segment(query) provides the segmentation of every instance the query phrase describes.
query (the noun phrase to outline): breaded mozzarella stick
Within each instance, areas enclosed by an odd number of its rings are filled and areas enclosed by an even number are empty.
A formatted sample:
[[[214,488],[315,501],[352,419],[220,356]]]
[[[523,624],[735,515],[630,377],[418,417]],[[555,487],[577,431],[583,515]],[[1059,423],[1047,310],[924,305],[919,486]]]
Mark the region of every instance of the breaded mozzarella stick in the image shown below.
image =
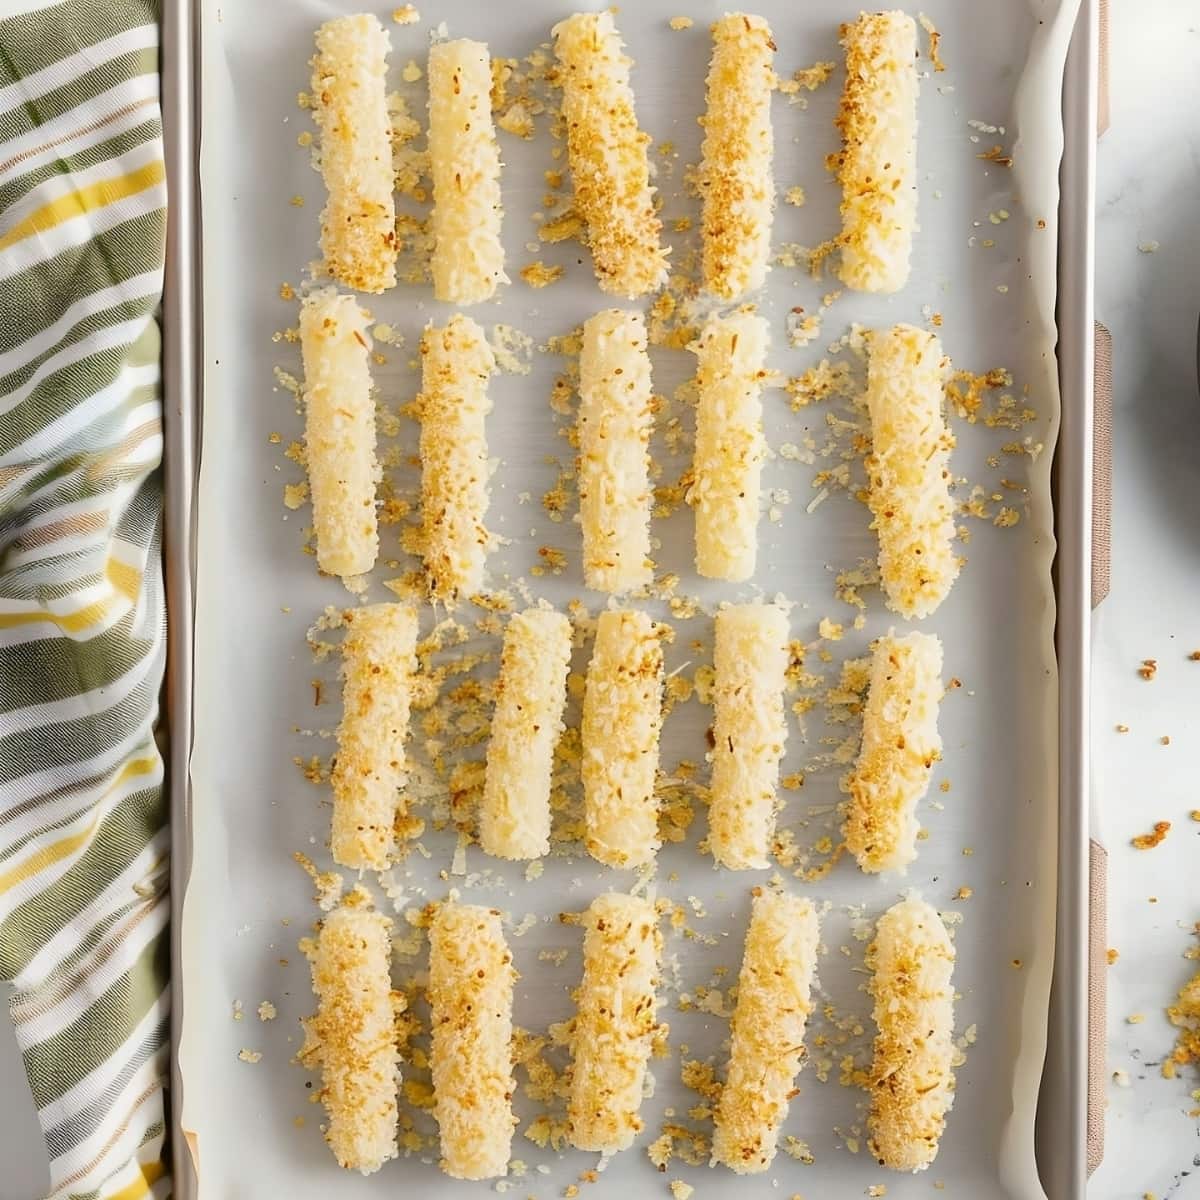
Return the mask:
[[[843,191],[840,280],[855,290],[891,294],[903,289],[908,279],[917,212],[916,150],[918,77],[916,23],[902,11],[863,13],[854,21],[841,27],[841,41],[846,53],[846,78],[836,125],[842,136],[842,149],[836,157],[838,179]]]
[[[775,48],[769,24],[760,17],[737,12],[724,15],[712,25],[713,51],[708,74],[700,180],[702,200],[702,274],[704,291],[726,301],[735,300],[764,286],[769,260],[774,197],[771,101],[776,84],[773,62]]]
[[[745,604],[720,608],[715,619],[712,768],[709,813],[711,851],[717,864],[732,869],[766,868],[775,825],[779,768],[787,736],[783,699],[788,661],[788,615],[773,604]]]
[[[874,1018],[877,1028],[870,1086],[869,1151],[883,1165],[899,1171],[922,1171],[934,1161],[954,1093],[953,986],[954,947],[935,908],[917,897],[893,905],[878,921],[875,940],[868,949],[867,966],[874,973],[869,987],[874,999]]]
[[[662,721],[663,655],[656,625],[644,612],[607,610],[599,616],[592,658],[587,674],[582,723],[582,779],[584,788],[587,850],[596,860],[614,867],[638,867],[652,861],[660,845],[655,785]]]
[[[935,335],[905,324],[869,335],[867,400],[872,432],[872,449],[867,458],[868,499],[880,545],[879,561],[882,584],[890,609],[908,618],[929,616],[948,595],[961,567],[952,542],[956,534],[950,487],[949,455],[955,440],[944,419],[944,379],[948,362]]]
[[[589,588],[620,594],[650,583],[653,575],[650,551],[651,496],[649,443],[653,424],[653,401],[645,321],[640,313],[611,309],[597,313],[584,323],[580,361],[579,450],[579,489],[585,583]]]
[[[570,619],[550,609],[532,608],[511,616],[504,637],[495,708],[488,747],[479,828],[480,845],[487,854],[508,859],[535,859],[548,853],[551,827],[550,792],[555,745],[562,730],[572,638]]]
[[[598,282],[604,292],[633,300],[661,286],[667,279],[666,252],[660,243],[661,221],[655,209],[649,180],[648,137],[638,126],[630,80],[631,60],[626,56],[610,10],[575,14],[558,23],[551,32],[561,69],[562,103],[576,210],[584,222]]]
[[[368,317],[353,298],[327,287],[309,295],[301,305],[299,323],[304,374],[305,443],[318,566],[323,572],[345,578],[366,574],[374,566],[378,550],[376,487],[380,472],[376,456],[376,420],[369,365]]]
[[[850,798],[844,836],[861,869],[870,873],[902,869],[915,859],[918,830],[916,807],[928,790],[933,764],[941,758],[942,743],[937,729],[938,711],[942,695],[942,645],[936,636],[915,632],[899,637],[891,633],[879,639],[874,649],[859,758],[849,778]]]
[[[737,582],[752,578],[756,566],[761,474],[765,450],[762,422],[761,391],[766,378],[765,359],[768,341],[767,320],[746,311],[711,318],[694,346],[698,359],[697,373],[698,401],[694,455],[694,480],[687,497],[695,512],[696,570],[706,578]]]
[[[312,61],[311,108],[320,132],[320,163],[328,197],[321,219],[321,248],[329,275],[345,285],[368,293],[379,293],[394,286],[398,245],[395,230],[394,180],[386,85],[387,55],[390,49],[389,35],[374,15],[359,14],[329,20],[316,31],[316,54]]]
[[[382,870],[389,866],[395,849],[395,822],[405,809],[400,789],[405,779],[406,758],[404,744],[408,731],[412,684],[416,668],[417,615],[415,609],[403,603],[384,603],[348,610],[345,615],[348,628],[342,647],[343,715],[337,733],[338,749],[332,774],[333,804],[331,850],[336,863],[350,868]]]
[[[422,389],[417,406],[420,419],[421,501],[424,560],[431,597],[450,606],[482,590],[485,561],[492,540],[484,523],[489,501],[489,474],[486,417],[491,410],[487,381],[495,369],[495,358],[481,328],[468,317],[456,313],[444,328],[427,327],[421,341]]]
[[[309,952],[313,990],[319,1000],[316,1014],[305,1021],[305,1041],[298,1057],[305,1066],[320,1067],[322,1079],[319,1095],[327,1114],[325,1138],[340,1167],[368,1175],[396,1156],[397,1100],[400,1072],[395,1016],[403,1008],[403,997],[391,989],[391,920],[385,916],[348,902],[326,917]]]
[[[431,1068],[435,1103],[434,1112],[439,1127],[443,1170],[454,1179],[481,1180],[506,1174],[515,1120],[511,1106],[515,1085],[512,1073],[512,1009],[515,972],[503,933],[499,910],[447,902],[438,911],[430,931]]]
[[[819,938],[818,916],[809,899],[761,890],[754,898],[738,983],[738,998],[732,1022],[730,1062],[715,1116],[712,1158],[740,1174],[765,1172],[776,1154],[776,1139],[794,1093],[794,1081],[803,1059],[806,1020],[814,1005],[810,995]]]
[[[459,39],[433,44],[428,55],[429,123],[428,144],[433,191],[431,267],[435,299],[462,305],[476,304],[492,297],[499,283],[509,282],[504,270],[504,250],[500,237],[502,214],[500,181],[501,163],[491,112],[491,62],[486,44]]]
[[[653,901],[640,897],[611,893],[596,897],[586,914],[583,979],[576,996],[577,1012],[571,1041],[572,1061],[567,1119],[569,1140],[577,1149],[613,1153],[628,1148],[644,1125],[639,1115],[648,1063],[656,1030],[656,990],[661,940]]]

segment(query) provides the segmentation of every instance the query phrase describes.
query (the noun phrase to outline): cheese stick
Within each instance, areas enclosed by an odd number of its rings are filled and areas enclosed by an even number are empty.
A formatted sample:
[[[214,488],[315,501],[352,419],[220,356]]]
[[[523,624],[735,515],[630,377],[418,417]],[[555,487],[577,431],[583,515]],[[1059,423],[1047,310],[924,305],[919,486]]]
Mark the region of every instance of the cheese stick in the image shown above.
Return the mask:
[[[846,78],[836,124],[842,139],[842,149],[835,157],[838,180],[843,191],[840,280],[853,289],[877,293],[893,293],[902,289],[908,280],[917,213],[916,153],[918,76],[916,23],[902,11],[863,13],[854,21],[841,27],[841,43],[846,53]]]
[[[336,862],[348,868],[382,870],[389,866],[395,850],[395,822],[405,807],[399,790],[405,781],[405,741],[408,731],[412,681],[416,668],[417,614],[411,605],[384,603],[348,610],[345,615],[348,628],[342,647],[343,715],[337,734],[338,749],[332,773],[333,803],[331,851]]]
[[[712,774],[709,813],[711,851],[717,864],[733,869],[759,869],[767,867],[775,823],[779,767],[787,736],[783,699],[788,661],[788,617],[782,609],[772,604],[745,604],[720,608],[715,619]]]
[[[305,1021],[305,1041],[298,1058],[307,1067],[320,1068],[322,1079],[319,1095],[327,1114],[325,1137],[340,1167],[370,1174],[396,1155],[397,1099],[400,1071],[395,1016],[403,1008],[403,996],[391,990],[391,921],[387,917],[350,902],[335,910],[324,920],[314,945],[304,944],[310,958],[313,990],[318,999],[317,1013]],[[366,893],[351,893],[352,900]]]
[[[532,608],[511,617],[504,636],[495,708],[486,758],[485,780],[480,813],[480,844],[486,853],[506,859],[535,859],[548,853],[551,824],[550,794],[554,749],[562,729],[572,636],[569,618],[549,609]]]
[[[868,695],[864,712],[862,743],[857,763],[849,778],[850,802],[843,836],[863,871],[872,873],[903,868],[915,859],[918,825],[915,809],[928,790],[932,766],[941,756],[942,743],[937,728],[938,710],[942,695],[942,645],[936,636],[916,632],[900,637],[890,633],[878,640],[873,655]]]
[[[702,199],[702,277],[704,290],[724,300],[734,300],[763,286],[768,268],[774,199],[771,99],[776,83],[773,62],[775,48],[769,24],[760,17],[737,12],[724,15],[712,25],[713,51],[707,79],[706,110],[699,181]]]
[[[662,720],[663,654],[655,622],[643,612],[607,610],[599,616],[593,654],[587,675],[582,720],[582,778],[585,802],[586,848],[596,860],[614,867],[638,867],[652,861],[659,847],[655,785]]]
[[[376,487],[380,472],[376,456],[375,402],[370,387],[368,317],[352,296],[327,288],[310,294],[301,305],[299,324],[305,382],[303,392],[306,416],[305,442],[318,565],[323,572],[345,578],[365,574],[373,568],[378,550]]]
[[[943,412],[943,382],[948,362],[935,335],[911,326],[900,325],[869,335],[867,400],[872,431],[872,449],[867,458],[868,500],[879,541],[879,561],[882,584],[889,608],[908,618],[929,616],[947,596],[961,568],[952,543],[956,533],[950,487],[949,454],[955,442]]]
[[[766,1171],[776,1154],[776,1138],[794,1094],[793,1082],[803,1060],[805,1025],[813,1006],[810,996],[819,936],[818,916],[809,899],[761,890],[755,895],[738,983],[738,998],[732,1021],[730,1062],[716,1112],[712,1157],[741,1175]]]
[[[484,523],[489,502],[486,415],[491,411],[487,381],[495,369],[495,359],[481,328],[469,318],[458,313],[442,328],[427,327],[421,342],[422,388],[417,407],[421,425],[419,447],[422,467],[421,502],[424,560],[431,598],[451,606],[481,590],[486,556],[492,541]]]
[[[580,362],[579,449],[579,489],[585,583],[589,588],[619,594],[651,583],[653,574],[650,550],[651,491],[649,445],[653,422],[650,363],[644,319],[640,313],[612,309],[599,312],[584,323]]]
[[[639,1115],[649,1057],[656,1032],[656,989],[661,940],[653,901],[640,897],[610,893],[595,898],[586,915],[582,985],[576,995],[577,1011],[571,1042],[572,1061],[567,1118],[569,1141],[578,1149],[612,1153],[628,1148],[644,1125]]]
[[[435,299],[462,305],[476,304],[492,297],[499,283],[509,282],[504,270],[504,250],[500,238],[502,211],[500,181],[501,161],[491,113],[491,64],[487,45],[466,38],[433,44],[428,59],[429,105],[428,147],[433,190],[431,267]]]
[[[694,347],[698,360],[696,380],[699,392],[694,453],[694,480],[687,496],[695,511],[696,569],[703,577],[735,582],[751,579],[756,565],[761,472],[765,449],[762,421],[761,391],[767,374],[764,366],[769,330],[765,319],[744,311],[725,317],[714,317],[707,323]]]
[[[576,211],[585,224],[599,286],[605,292],[633,300],[661,286],[667,279],[666,252],[660,243],[661,223],[653,202],[654,189],[649,182],[648,136],[638,127],[630,78],[631,60],[626,56],[611,11],[574,14],[553,27],[555,49],[561,68],[562,108]]]
[[[310,103],[320,134],[320,165],[328,196],[321,218],[320,245],[329,275],[346,286],[376,294],[394,286],[397,249],[391,138],[386,93],[386,61],[390,46],[389,35],[374,15],[360,14],[329,20],[316,31],[316,54],[313,58]]]
[[[434,1113],[439,1127],[443,1170],[454,1179],[481,1180],[506,1174],[515,1123],[511,1105],[516,1083],[512,1075],[512,1008],[515,973],[497,910],[448,902],[439,909],[430,930],[431,1069],[435,1101]]]
[[[952,976],[956,951],[935,908],[917,897],[893,905],[878,921],[875,940],[868,949],[867,966],[873,973],[870,989],[874,999],[874,1018],[877,1028],[870,1085],[869,1150],[881,1165],[902,1171],[922,1171],[934,1161],[954,1093],[953,991]]]

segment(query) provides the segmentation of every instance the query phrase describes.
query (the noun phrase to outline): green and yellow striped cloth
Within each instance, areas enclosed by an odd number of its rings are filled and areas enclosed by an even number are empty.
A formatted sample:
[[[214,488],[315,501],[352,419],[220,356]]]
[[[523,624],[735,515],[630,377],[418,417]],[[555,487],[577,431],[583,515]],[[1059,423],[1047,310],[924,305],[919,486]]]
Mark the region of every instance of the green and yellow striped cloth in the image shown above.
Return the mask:
[[[158,6],[153,0],[68,0],[0,20],[0,977],[12,983],[11,1011],[51,1162],[52,1196],[129,1200],[171,1192],[164,1156],[164,1078],[169,1054],[168,845],[162,761],[154,730],[166,647],[160,555],[162,507],[159,307],[162,287],[166,201],[159,97]]]

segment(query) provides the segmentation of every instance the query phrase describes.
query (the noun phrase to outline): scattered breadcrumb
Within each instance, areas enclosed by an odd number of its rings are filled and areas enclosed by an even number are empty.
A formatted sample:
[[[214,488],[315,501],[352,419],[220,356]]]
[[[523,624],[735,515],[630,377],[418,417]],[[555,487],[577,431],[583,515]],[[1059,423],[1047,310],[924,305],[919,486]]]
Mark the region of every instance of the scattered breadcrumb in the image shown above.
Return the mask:
[[[929,39],[929,57],[936,73],[945,71],[945,65],[939,55],[941,36],[929,17],[922,12],[918,17],[919,23],[928,35]]]
[[[693,18],[686,16],[677,16],[669,19],[668,24],[669,28],[675,31],[681,31],[691,28],[694,24]]]
[[[1160,247],[1160,243],[1156,240],[1151,240],[1140,242],[1137,247],[1139,251],[1144,254],[1151,254],[1156,252]]]
[[[1148,681],[1154,679],[1157,672],[1157,661],[1153,659],[1143,659],[1141,665],[1138,669],[1138,673],[1143,679]]]
[[[549,265],[539,260],[531,263],[521,269],[519,273],[521,278],[532,288],[539,289],[555,282],[563,276],[564,268],[560,265]]]
[[[262,1056],[261,1052],[255,1051],[247,1048],[243,1048],[239,1051],[238,1060],[251,1064],[256,1064],[261,1060]]]
[[[676,1179],[671,1181],[668,1186],[674,1200],[688,1200],[693,1195],[695,1188],[691,1185],[681,1180]]]
[[[264,1000],[258,1005],[257,1012],[260,1020],[264,1022],[270,1021],[275,1019],[277,1015],[277,1010],[275,1006],[272,1002]]]
[[[420,19],[420,13],[414,5],[410,4],[406,4],[393,10],[392,15],[393,22],[399,25],[407,25],[417,23]]]
[[[1165,838],[1171,827],[1171,823],[1167,821],[1160,821],[1155,823],[1152,832],[1135,836],[1131,839],[1131,843],[1137,850],[1147,850],[1158,846]]]
[[[805,189],[800,185],[789,187],[784,195],[785,203],[797,207],[804,206],[806,199]]]
[[[1109,948],[1106,953],[1106,957],[1108,965],[1113,965],[1119,960],[1119,951],[1115,948]]]

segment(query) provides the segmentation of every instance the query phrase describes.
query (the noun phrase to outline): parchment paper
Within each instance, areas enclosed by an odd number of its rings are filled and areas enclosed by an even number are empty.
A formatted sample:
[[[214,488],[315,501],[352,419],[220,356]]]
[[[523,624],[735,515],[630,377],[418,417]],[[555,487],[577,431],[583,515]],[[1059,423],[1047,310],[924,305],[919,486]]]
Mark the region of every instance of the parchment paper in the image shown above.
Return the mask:
[[[1017,434],[954,420],[959,500],[981,483],[990,518],[1006,505],[1021,515],[1013,529],[968,517],[967,565],[948,602],[923,626],[943,638],[950,691],[941,710],[945,753],[920,816],[928,835],[906,877],[866,878],[847,860],[813,883],[778,868],[786,886],[824,902],[821,1004],[809,1027],[810,1056],[783,1132],[808,1144],[811,1165],[783,1153],[756,1179],[674,1162],[659,1175],[644,1150],[670,1119],[704,1130],[686,1111],[701,1099],[680,1083],[680,1057],[725,1063],[728,990],[736,979],[751,889],[773,872],[717,873],[696,848],[707,827],[701,804],[685,842],[664,846],[651,888],[684,908],[692,935],[668,931],[664,1020],[671,1024],[670,1058],[657,1061],[641,1140],[588,1184],[597,1155],[540,1150],[518,1132],[513,1151],[526,1173],[491,1187],[523,1196],[662,1194],[679,1178],[705,1196],[856,1196],[881,1183],[889,1196],[1041,1197],[1032,1151],[1034,1106],[1044,1050],[1054,925],[1057,719],[1049,473],[1059,405],[1053,353],[1061,77],[1075,0],[973,5],[927,0],[947,70],[921,63],[920,230],[910,286],[892,299],[842,295],[808,348],[788,348],[785,314],[796,305],[812,313],[835,283],[776,266],[762,308],[772,321],[772,363],[786,378],[816,364],[851,324],[923,323],[940,313],[943,344],[960,369],[1009,368],[1014,396],[1038,415]],[[286,510],[282,487],[303,477],[281,451],[303,431],[295,397],[276,381],[275,367],[299,376],[299,348],[271,335],[295,324],[295,307],[278,296],[315,256],[322,186],[297,138],[312,122],[298,107],[315,25],[351,4],[210,0],[203,5],[203,189],[206,373],[199,531],[193,863],[184,923],[183,1125],[197,1154],[203,1198],[478,1195],[490,1186],[447,1181],[430,1146],[367,1179],[340,1174],[323,1143],[305,1072],[292,1062],[312,999],[299,940],[318,916],[309,882],[291,859],[297,849],[328,869],[328,789],[304,780],[292,758],[329,755],[339,711],[334,660],[314,665],[304,633],[326,607],[356,602],[302,550],[309,509]],[[791,601],[793,637],[810,644],[809,667],[833,683],[842,663],[898,622],[869,589],[865,629],[853,629],[854,608],[834,598],[835,575],[876,553],[865,506],[838,490],[810,511],[814,476],[838,460],[797,461],[783,446],[824,445],[829,404],[792,412],[782,391],[767,392],[766,504],[757,587],[701,584],[691,567],[691,517],[686,508],[654,526],[659,571],[680,574],[679,595],[700,598],[701,613],[677,626],[667,665],[689,676],[711,655],[711,612],[719,601],[781,595]],[[866,1063],[872,1029],[862,961],[867,923],[911,887],[953,916],[964,1062],[939,1159],[928,1173],[910,1178],[882,1170],[867,1154],[862,1092],[838,1083],[843,1056]],[[568,1016],[580,969],[580,932],[557,921],[604,890],[633,886],[634,873],[603,870],[580,854],[551,856],[540,879],[468,849],[465,875],[453,875],[455,833],[429,831],[396,876],[402,910],[460,890],[465,899],[505,908],[517,967],[516,1023],[539,1032]],[[597,611],[605,598],[582,589],[577,525],[550,521],[539,500],[572,457],[548,398],[563,359],[535,353],[531,373],[497,376],[488,436],[498,463],[490,524],[511,542],[493,557],[492,583]],[[698,160],[709,26],[720,4],[629,4],[617,17],[633,58],[639,118],[651,135],[668,219],[696,212],[684,189],[685,166]],[[543,122],[533,143],[501,133],[509,272],[516,281],[471,315],[489,328],[502,321],[543,345],[606,304],[577,245],[531,250],[553,142]],[[776,97],[777,241],[814,245],[836,232],[837,189],[825,169],[841,71],[798,106]],[[424,81],[402,82],[406,62],[422,65],[432,27],[489,41],[494,55],[526,56],[572,6],[551,0],[500,6],[459,1],[425,5],[421,24],[391,29],[394,84],[423,117]],[[820,706],[792,724],[785,774],[807,768],[803,789],[788,792],[780,821],[815,864],[820,838],[833,834],[841,765],[817,766],[852,727],[824,727]],[[383,404],[394,410],[414,397],[420,328],[449,314],[425,286],[404,285],[365,304],[406,339],[375,372]],[[820,60],[840,61],[836,27],[858,11],[849,3],[757,4],[774,28],[780,76]],[[661,762],[702,761],[710,710],[691,699],[668,717]],[[392,598],[381,583],[414,566],[388,525],[368,599]],[[655,390],[669,397],[694,369],[687,351],[654,349]],[[519,267],[538,258],[567,265],[566,279],[541,292],[515,279]],[[566,552],[564,574],[529,575],[543,545]],[[410,463],[390,471],[400,494],[415,494],[419,469]],[[845,637],[816,644],[821,617],[845,625]],[[425,951],[395,970],[400,985],[426,969]],[[517,1076],[521,1130],[537,1112]],[[1036,459],[1001,448],[1026,438],[1045,447]],[[669,234],[681,262],[696,231]],[[657,440],[664,482],[680,469]],[[1013,168],[978,158],[998,144]],[[399,443],[415,447],[416,425],[403,420]],[[807,194],[799,209],[781,199],[796,184]],[[669,30],[674,15],[694,17],[691,30]],[[312,679],[323,679],[325,703],[315,709]],[[279,1013],[266,1023],[255,1012],[264,999]],[[566,949],[561,966],[538,955]],[[695,1006],[706,985],[723,993]]]

